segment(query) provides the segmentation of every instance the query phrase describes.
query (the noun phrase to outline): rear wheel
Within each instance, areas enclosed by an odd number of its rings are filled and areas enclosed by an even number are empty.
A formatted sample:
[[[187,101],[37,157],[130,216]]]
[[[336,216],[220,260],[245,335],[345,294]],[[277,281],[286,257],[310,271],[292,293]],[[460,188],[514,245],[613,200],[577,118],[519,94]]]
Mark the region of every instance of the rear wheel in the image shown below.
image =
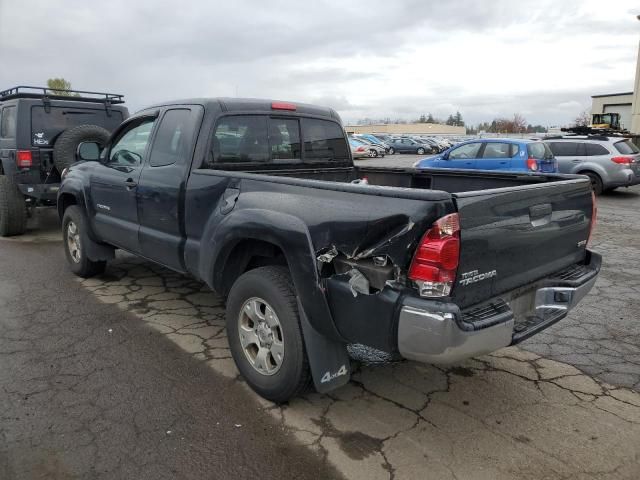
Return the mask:
[[[597,195],[601,195],[603,191],[603,184],[601,179],[599,175],[593,172],[584,172],[583,174],[589,177],[591,182],[592,188],[596,196]]]
[[[370,149],[369,152],[368,156],[371,158],[374,158],[378,156],[378,154],[376,150],[374,149]]]
[[[24,195],[19,191],[17,185],[8,177],[4,175],[0,175],[0,236],[6,237],[11,236],[20,235],[24,233],[26,229],[27,215],[27,209]]]
[[[233,358],[239,370],[251,388],[263,397],[277,403],[284,402],[305,392],[310,386],[311,376],[299,320],[296,297],[291,279],[287,269],[279,266],[267,266],[251,270],[238,278],[232,287],[227,301],[226,316],[227,335]]]
[[[88,237],[85,218],[79,207],[73,205],[68,207],[65,211],[62,224],[63,234],[63,241],[65,249],[65,254],[72,272],[81,277],[86,278],[94,276],[103,273],[106,267],[106,261],[93,261],[87,257],[87,247],[90,241]]]
[[[392,147],[390,147],[389,150],[389,154],[391,155],[395,154],[395,149]]]

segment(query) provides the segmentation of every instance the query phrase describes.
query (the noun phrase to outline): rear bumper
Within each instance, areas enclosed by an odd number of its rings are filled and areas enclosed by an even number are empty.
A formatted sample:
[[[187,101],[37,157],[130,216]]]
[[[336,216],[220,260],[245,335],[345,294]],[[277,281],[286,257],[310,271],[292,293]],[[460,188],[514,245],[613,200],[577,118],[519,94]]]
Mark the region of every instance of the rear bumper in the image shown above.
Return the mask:
[[[604,188],[621,187],[625,186],[627,187],[635,185],[640,184],[640,175],[636,175],[635,171],[631,169],[626,168],[620,170],[609,176],[609,178],[604,181]]]
[[[568,281],[559,276],[546,279],[524,293],[494,299],[470,310],[460,311],[456,306],[440,302],[433,302],[409,297],[400,310],[398,321],[398,350],[404,358],[428,363],[447,364],[488,353],[524,340],[559,321],[586,296],[596,282],[602,258],[597,254],[590,252],[588,264],[584,265],[581,276]]]
[[[19,183],[18,186],[19,190],[26,196],[34,198],[41,201],[51,202],[55,203],[57,199],[57,195],[60,184],[29,184]]]

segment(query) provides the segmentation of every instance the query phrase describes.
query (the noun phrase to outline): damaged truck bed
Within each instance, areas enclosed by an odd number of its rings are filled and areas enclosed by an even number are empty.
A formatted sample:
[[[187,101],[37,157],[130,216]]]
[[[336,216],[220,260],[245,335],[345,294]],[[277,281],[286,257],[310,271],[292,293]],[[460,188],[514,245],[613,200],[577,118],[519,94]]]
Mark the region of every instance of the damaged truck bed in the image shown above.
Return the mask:
[[[586,248],[595,218],[595,207],[589,180],[581,176],[525,174],[475,171],[360,168],[354,167],[340,119],[332,109],[259,100],[207,99],[161,104],[139,112],[121,126],[97,158],[86,158],[66,171],[57,201],[66,239],[74,238],[72,228],[84,230],[65,246],[72,271],[83,276],[98,273],[119,247],[178,271],[193,274],[227,299],[227,332],[235,362],[251,387],[269,400],[284,401],[304,391],[311,378],[317,390],[325,392],[349,381],[350,368],[346,345],[356,343],[422,362],[450,363],[515,344],[562,319],[594,285],[602,259]]]

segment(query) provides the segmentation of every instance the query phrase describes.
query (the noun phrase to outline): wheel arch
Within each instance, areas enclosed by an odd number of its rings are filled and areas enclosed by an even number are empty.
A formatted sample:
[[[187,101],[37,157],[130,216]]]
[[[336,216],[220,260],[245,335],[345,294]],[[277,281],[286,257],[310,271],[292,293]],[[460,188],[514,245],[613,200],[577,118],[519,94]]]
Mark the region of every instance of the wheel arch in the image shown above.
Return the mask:
[[[213,228],[212,234],[201,244],[200,263],[200,276],[218,293],[226,295],[237,277],[251,268],[272,264],[287,265],[298,297],[312,326],[319,332],[336,340],[343,340],[334,324],[325,293],[321,285],[316,263],[314,248],[307,227],[301,219],[287,214],[261,209],[243,209],[229,214]]]

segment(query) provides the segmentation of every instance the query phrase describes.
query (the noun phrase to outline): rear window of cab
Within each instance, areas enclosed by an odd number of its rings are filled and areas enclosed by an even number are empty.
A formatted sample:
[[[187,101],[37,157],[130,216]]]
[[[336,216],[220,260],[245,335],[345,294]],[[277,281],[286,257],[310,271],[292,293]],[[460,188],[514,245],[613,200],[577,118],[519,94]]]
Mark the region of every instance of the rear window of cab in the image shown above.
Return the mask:
[[[225,164],[267,164],[342,161],[350,159],[350,153],[342,127],[334,121],[301,117],[283,117],[257,114],[255,115],[227,115],[219,119],[214,130],[208,168],[215,168]]]

